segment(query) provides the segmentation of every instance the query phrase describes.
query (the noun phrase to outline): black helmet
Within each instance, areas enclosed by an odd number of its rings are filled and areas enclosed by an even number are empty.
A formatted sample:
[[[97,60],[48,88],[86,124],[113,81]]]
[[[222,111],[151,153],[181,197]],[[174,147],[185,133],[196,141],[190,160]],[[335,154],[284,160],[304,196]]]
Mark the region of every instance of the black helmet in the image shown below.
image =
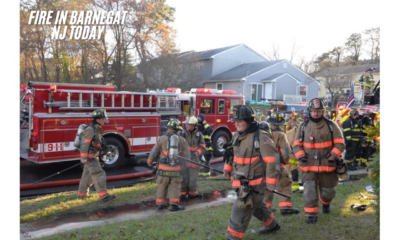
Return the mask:
[[[94,119],[101,118],[108,118],[105,110],[103,109],[99,109],[95,110],[92,114],[92,116]]]
[[[315,98],[311,100],[308,104],[308,111],[319,110],[325,110],[325,107],[323,101],[319,98]]]
[[[251,107],[244,105],[237,105],[233,106],[233,112],[231,121],[245,120],[250,121],[254,121],[254,117],[255,117],[254,111]]]
[[[359,116],[360,115],[358,110],[353,109],[353,110],[350,111],[350,116]]]
[[[269,133],[271,133],[271,131],[270,127],[268,123],[264,121],[260,122],[259,125],[260,129],[265,131]]]
[[[204,115],[200,114],[197,116],[197,118],[199,123],[202,123],[205,119]]]
[[[271,115],[271,116],[268,121],[269,121],[269,123],[276,125],[282,125],[286,122],[285,121],[283,114],[279,111],[278,110],[274,111]]]
[[[167,127],[174,129],[176,131],[182,130],[183,129],[181,125],[180,126],[180,121],[178,119],[172,118],[174,119],[169,119],[171,120],[167,123]]]

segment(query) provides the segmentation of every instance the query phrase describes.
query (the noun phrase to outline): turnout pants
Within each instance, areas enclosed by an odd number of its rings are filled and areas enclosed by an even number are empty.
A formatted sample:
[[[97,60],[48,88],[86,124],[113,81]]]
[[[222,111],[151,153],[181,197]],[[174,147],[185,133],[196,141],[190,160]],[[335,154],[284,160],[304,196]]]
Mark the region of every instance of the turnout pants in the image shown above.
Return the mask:
[[[156,181],[157,185],[156,198],[156,204],[159,205],[166,204],[166,200],[168,191],[168,188],[170,188],[169,197],[169,203],[176,204],[180,203],[179,202],[180,191],[181,187],[182,179],[181,177],[167,177],[159,176],[158,174]]]
[[[289,178],[289,173],[284,167],[281,172],[281,175],[278,181],[278,189],[280,192],[290,196],[292,192],[292,181],[290,177]],[[283,196],[278,195],[279,204],[279,208],[283,209],[288,208],[292,208],[292,204],[291,199]],[[274,195],[275,194],[269,191],[266,191],[264,197],[264,202],[266,203],[267,207],[271,208],[272,206],[273,199]]]
[[[232,208],[231,214],[226,234],[226,237],[232,239],[242,239],[251,219],[252,215],[262,222],[265,227],[271,229],[276,226],[276,221],[273,214],[269,208],[265,204],[263,200],[264,195],[266,187],[265,183],[257,186],[251,186],[251,193],[245,198],[252,198],[252,206],[247,206],[243,208],[239,207],[238,203],[239,199],[236,199]]]
[[[92,158],[87,160],[87,161],[84,165],[82,176],[79,185],[78,192],[78,196],[82,197],[86,197],[89,196],[89,191],[90,187],[94,184],[96,191],[98,195],[101,199],[105,198],[108,194],[108,192],[106,186],[106,173],[101,167],[99,163],[96,158]]]
[[[186,167],[186,168],[182,170],[182,175],[183,179],[182,181],[181,190],[180,194],[183,195],[189,194],[190,195],[194,195],[198,194],[197,189],[197,184],[199,172],[199,168],[197,166],[196,168],[192,167]]]
[[[346,145],[345,162],[348,163],[352,163],[353,159],[357,164],[361,159],[361,145],[360,141],[353,141],[351,146]]]
[[[335,196],[336,191],[335,188],[338,183],[338,176],[336,172],[320,172],[322,173],[314,172],[303,172],[302,178],[304,189],[303,195],[305,216],[318,216],[319,207],[318,206],[318,200],[325,205],[329,205]]]

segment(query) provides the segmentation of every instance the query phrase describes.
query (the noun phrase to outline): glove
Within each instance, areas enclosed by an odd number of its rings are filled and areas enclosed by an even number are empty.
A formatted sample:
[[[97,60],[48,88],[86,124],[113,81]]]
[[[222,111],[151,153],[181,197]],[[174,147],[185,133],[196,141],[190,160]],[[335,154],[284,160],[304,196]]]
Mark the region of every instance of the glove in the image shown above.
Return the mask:
[[[228,147],[232,146],[232,142],[227,142],[223,144],[223,149],[225,149],[225,151]]]

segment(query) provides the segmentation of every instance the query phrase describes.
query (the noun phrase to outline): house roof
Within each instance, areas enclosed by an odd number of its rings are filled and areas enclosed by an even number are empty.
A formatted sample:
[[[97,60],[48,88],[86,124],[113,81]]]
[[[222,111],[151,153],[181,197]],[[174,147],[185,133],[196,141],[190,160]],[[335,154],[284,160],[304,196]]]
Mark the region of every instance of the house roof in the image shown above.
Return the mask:
[[[215,76],[209,80],[207,81],[220,80],[226,80],[226,81],[234,79],[241,79],[246,77],[275,64],[284,60],[277,60],[275,61],[267,61],[251,63],[245,63],[226,71],[219,74]]]
[[[213,56],[220,53],[235,47],[242,45],[243,44],[239,44],[231,46],[221,48],[213,49],[208,50],[199,52],[191,51],[180,53],[178,57],[181,58],[193,60],[198,60],[211,58]]]
[[[260,81],[263,83],[267,83],[272,82],[272,81],[277,79],[285,75],[286,75],[293,79],[297,82],[299,83],[302,81],[300,81],[291,75],[292,74],[286,73],[278,73],[274,74]]]
[[[364,65],[359,65],[343,66],[327,68],[319,72],[315,73],[315,77],[322,76],[332,75],[333,73],[337,75],[337,74],[341,75],[342,74],[360,74],[364,73],[367,69],[377,67],[374,71],[374,73],[378,73],[380,72],[380,68],[379,64],[362,64]]]

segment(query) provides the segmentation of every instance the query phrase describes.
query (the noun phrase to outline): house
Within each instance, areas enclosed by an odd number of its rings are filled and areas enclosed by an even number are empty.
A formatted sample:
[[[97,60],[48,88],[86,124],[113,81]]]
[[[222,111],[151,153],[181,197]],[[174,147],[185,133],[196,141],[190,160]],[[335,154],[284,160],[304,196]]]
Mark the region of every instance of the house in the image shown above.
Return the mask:
[[[198,79],[197,80],[198,85],[196,87],[204,87],[204,81],[208,80],[221,73],[238,66],[244,63],[250,63],[255,62],[266,61],[266,58],[261,55],[243,44],[239,44],[231,46],[199,52],[191,51],[181,53],[178,57],[181,63],[191,63],[196,65],[197,74],[195,74]]]
[[[331,98],[330,93],[328,88],[330,87],[332,92],[338,92],[342,100],[347,98],[351,90],[351,85],[358,82],[361,75],[366,72],[367,69],[371,68],[375,68],[373,73],[374,79],[376,83],[380,80],[380,69],[379,65],[375,64],[364,64],[360,65],[356,65],[342,66],[327,68],[314,74],[315,78],[321,83],[320,92],[320,97]],[[327,79],[332,77],[344,80],[343,84],[333,85],[329,86],[326,81]],[[354,91],[356,99],[360,97],[359,91],[359,87],[356,85]]]
[[[220,90],[235,90],[237,93],[245,96],[246,101],[255,102],[260,102],[264,99],[283,99],[291,103],[307,102],[313,98],[318,97],[319,82],[286,60],[269,61],[265,58],[244,44],[241,44],[228,47],[200,52],[190,52],[182,53],[180,57],[183,61],[190,61],[194,62],[200,66],[201,78],[197,87],[201,87],[214,88]]]

